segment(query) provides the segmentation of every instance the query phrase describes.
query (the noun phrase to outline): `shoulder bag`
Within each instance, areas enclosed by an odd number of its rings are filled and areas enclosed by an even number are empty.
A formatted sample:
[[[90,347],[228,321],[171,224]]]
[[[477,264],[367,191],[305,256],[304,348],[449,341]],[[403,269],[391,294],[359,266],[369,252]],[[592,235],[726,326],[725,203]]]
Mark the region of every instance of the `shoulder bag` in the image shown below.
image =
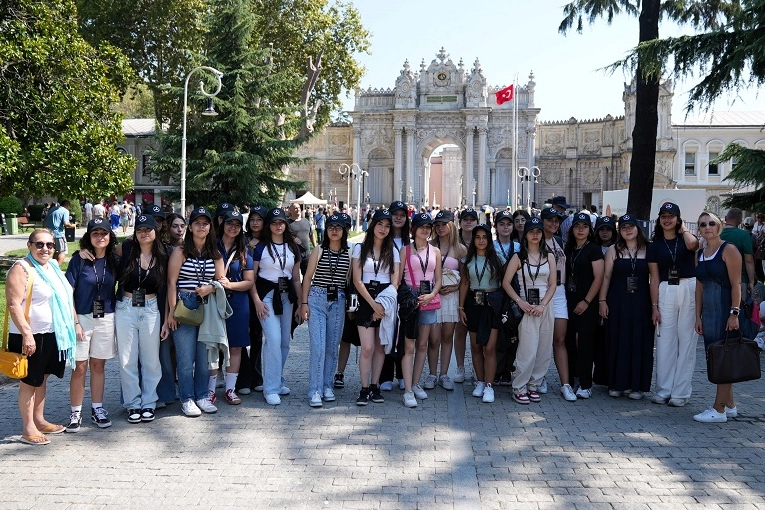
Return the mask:
[[[726,332],[726,337],[709,345],[706,352],[708,379],[712,384],[727,384],[760,379],[761,371],[759,349],[755,341],[742,337],[741,330],[736,331],[737,337],[731,338],[730,331]]]
[[[441,305],[440,298],[440,294],[436,294],[434,298],[427,305],[418,307],[422,311],[427,311],[436,310],[440,309]],[[413,282],[415,281],[413,269],[411,263],[411,245],[407,245],[406,248],[407,266]],[[425,278],[425,274],[423,274],[423,278]]]
[[[27,377],[28,373],[28,361],[26,355],[21,354],[8,351],[9,322],[10,314],[6,303],[5,311],[3,340],[0,346],[0,372],[8,377],[16,379],[22,379]],[[32,291],[34,280],[34,273],[28,270],[28,277],[24,315],[28,323],[32,296]]]

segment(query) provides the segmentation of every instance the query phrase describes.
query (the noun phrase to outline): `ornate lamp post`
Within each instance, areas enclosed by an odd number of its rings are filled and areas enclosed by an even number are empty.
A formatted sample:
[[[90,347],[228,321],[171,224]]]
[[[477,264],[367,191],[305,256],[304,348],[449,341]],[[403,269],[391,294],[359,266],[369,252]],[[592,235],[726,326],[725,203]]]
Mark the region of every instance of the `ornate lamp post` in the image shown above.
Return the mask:
[[[523,197],[524,184],[525,182],[526,194],[526,208],[527,212],[530,212],[530,200],[531,182],[537,183],[540,174],[540,170],[537,166],[533,166],[530,170],[528,167],[518,167],[518,174],[521,184],[521,197]]]
[[[360,168],[355,163],[351,165],[345,164],[341,164],[338,170],[342,177],[342,180],[345,180],[347,184],[347,189],[346,204],[350,204],[351,200],[351,186],[350,182],[352,173],[354,176],[356,172],[353,172],[353,167]]]
[[[181,173],[180,196],[181,213],[185,218],[186,212],[186,156],[187,134],[187,121],[188,91],[189,79],[194,73],[200,70],[205,70],[211,72],[216,76],[218,83],[216,90],[211,93],[206,92],[204,88],[204,82],[200,80],[200,90],[204,96],[208,98],[208,105],[201,115],[210,116],[218,115],[213,106],[213,98],[221,91],[223,73],[214,68],[207,66],[198,66],[190,71],[185,80],[184,91],[183,125],[181,155]]]

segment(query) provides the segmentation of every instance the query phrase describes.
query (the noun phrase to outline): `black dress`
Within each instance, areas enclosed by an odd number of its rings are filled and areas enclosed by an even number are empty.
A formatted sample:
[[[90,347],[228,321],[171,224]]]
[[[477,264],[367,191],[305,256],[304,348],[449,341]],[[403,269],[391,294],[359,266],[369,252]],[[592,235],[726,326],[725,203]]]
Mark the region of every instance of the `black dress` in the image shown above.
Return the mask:
[[[648,392],[650,388],[653,365],[653,350],[654,326],[652,322],[648,264],[645,258],[632,261],[628,258],[621,258],[618,252],[614,264],[607,299],[609,311],[606,334],[609,347],[608,386],[610,390]],[[634,293],[628,293],[628,278],[632,276],[637,277],[637,284]]]

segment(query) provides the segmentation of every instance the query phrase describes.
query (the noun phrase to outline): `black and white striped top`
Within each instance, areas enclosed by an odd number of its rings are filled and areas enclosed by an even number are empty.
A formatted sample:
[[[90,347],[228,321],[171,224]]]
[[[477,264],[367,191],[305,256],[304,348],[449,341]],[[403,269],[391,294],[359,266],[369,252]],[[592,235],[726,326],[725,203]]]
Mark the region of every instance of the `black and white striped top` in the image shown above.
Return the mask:
[[[202,285],[206,285],[212,281],[215,275],[215,265],[213,259],[203,259],[187,258],[181,266],[177,284],[177,289],[193,290]]]
[[[344,288],[350,263],[350,252],[347,250],[339,252],[334,252],[326,248],[322,253],[317,265],[312,282],[312,286],[316,286],[326,288],[330,285],[336,285],[341,288]]]

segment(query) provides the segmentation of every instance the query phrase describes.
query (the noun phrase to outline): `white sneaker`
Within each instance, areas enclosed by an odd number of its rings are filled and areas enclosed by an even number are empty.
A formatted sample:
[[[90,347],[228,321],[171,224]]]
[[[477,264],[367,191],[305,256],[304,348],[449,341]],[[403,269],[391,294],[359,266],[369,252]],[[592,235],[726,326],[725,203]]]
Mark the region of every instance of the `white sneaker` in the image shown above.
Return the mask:
[[[278,395],[289,395],[291,390],[287,387],[283,385],[280,388]]]
[[[310,406],[313,407],[322,407],[323,403],[322,402],[322,397],[319,391],[315,391],[311,397],[310,402]]]
[[[405,389],[405,382],[403,379],[399,379],[399,389],[402,391],[406,390]]]
[[[473,397],[482,397],[486,388],[486,383],[482,382],[478,381],[480,382],[476,382],[475,387],[472,393]]]
[[[196,400],[196,404],[199,409],[204,412],[210,414],[216,413],[218,409],[212,402],[210,396],[205,398]]]
[[[324,401],[328,402],[332,402],[336,400],[335,394],[332,388],[325,388],[324,392],[323,393],[323,397]]]
[[[560,393],[563,398],[567,401],[572,402],[577,400],[577,396],[574,392],[572,388],[569,384],[564,384],[561,388]]]
[[[196,417],[201,416],[202,412],[193,400],[189,399],[189,400],[182,402],[182,412],[187,416],[192,417]]]
[[[737,417],[738,413],[737,411],[737,407],[735,405],[733,408],[729,408],[726,406],[724,410],[727,418],[733,418]]]
[[[434,389],[437,381],[437,377],[433,374],[429,374],[425,379],[422,385],[423,389]]]
[[[393,387],[392,381],[386,381],[380,384],[380,390],[383,391],[392,391]]]
[[[689,399],[683,398],[671,398],[668,403],[670,407],[683,407],[687,404],[688,400]]]
[[[493,403],[495,399],[494,395],[494,391],[492,387],[491,386],[487,386],[483,391],[482,400],[483,403]]]
[[[660,395],[654,395],[654,396],[651,401],[653,403],[662,405],[666,405],[669,401],[669,397],[665,397]]]
[[[413,392],[405,392],[403,395],[403,402],[405,406],[405,407],[412,408],[417,407],[417,401]]]
[[[444,374],[445,375],[440,376],[438,382],[440,386],[444,389],[449,391],[454,390],[454,386],[451,380],[448,375]]]
[[[244,387],[246,388],[242,388],[236,392],[240,395],[250,395],[252,391],[249,387]]]
[[[267,404],[272,405],[278,405],[282,402],[278,394],[265,394],[264,396],[267,403]]]
[[[727,416],[725,412],[719,413],[714,408],[710,408],[698,414],[693,417],[695,421],[706,423],[723,423],[727,422]]]
[[[457,383],[463,383],[465,380],[465,370],[464,366],[458,366],[456,369],[454,378],[454,382]]]
[[[546,377],[543,377],[542,381],[537,389],[537,392],[541,394],[547,394],[549,390],[547,380],[546,382]]]
[[[576,390],[575,396],[579,398],[587,399],[591,398],[592,394],[592,393],[591,389],[584,389],[580,387],[577,391]]]
[[[417,384],[416,384],[412,386],[412,390],[416,398],[417,398],[421,400],[426,399],[428,398],[428,394],[424,391],[421,385]]]

